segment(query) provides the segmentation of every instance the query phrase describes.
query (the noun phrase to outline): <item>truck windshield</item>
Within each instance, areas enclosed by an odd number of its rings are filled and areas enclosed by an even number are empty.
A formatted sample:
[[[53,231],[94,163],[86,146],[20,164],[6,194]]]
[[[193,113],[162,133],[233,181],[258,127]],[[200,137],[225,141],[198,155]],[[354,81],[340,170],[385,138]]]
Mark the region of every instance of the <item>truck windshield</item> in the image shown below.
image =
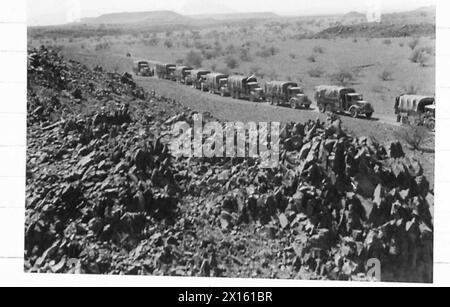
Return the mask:
[[[301,94],[301,90],[299,89],[290,89],[290,94],[293,95]]]
[[[363,95],[359,94],[351,94],[353,95],[349,95],[349,98],[353,101],[363,101]]]

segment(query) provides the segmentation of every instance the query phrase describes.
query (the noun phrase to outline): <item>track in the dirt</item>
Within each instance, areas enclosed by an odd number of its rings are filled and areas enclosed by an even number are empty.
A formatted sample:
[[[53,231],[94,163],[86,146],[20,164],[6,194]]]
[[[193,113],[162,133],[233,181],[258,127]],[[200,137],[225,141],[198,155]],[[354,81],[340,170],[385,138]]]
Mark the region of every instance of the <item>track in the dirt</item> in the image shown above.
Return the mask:
[[[316,109],[304,110],[294,110],[289,108],[272,106],[267,103],[256,103],[243,100],[238,100],[218,95],[214,95],[194,89],[192,87],[166,80],[156,78],[140,77],[135,77],[138,84],[148,91],[155,90],[158,94],[177,101],[193,110],[200,112],[207,112],[211,114],[216,118],[226,121],[237,121],[248,122],[252,121],[279,122],[301,122],[320,119],[324,121],[327,117]],[[345,115],[341,117],[344,124],[348,129],[360,135],[371,135],[385,139],[386,137],[386,132],[397,130],[399,126],[394,119],[385,117],[369,119],[362,118],[355,119]]]
[[[314,105],[310,110],[294,110],[290,108],[273,106],[267,103],[260,103],[234,99],[230,97],[222,97],[219,95],[214,95],[194,89],[191,87],[171,81],[154,78],[142,77],[136,77],[136,79],[140,85],[147,89],[152,86],[158,86],[157,91],[160,94],[172,99],[186,98],[188,99],[179,101],[182,103],[192,104],[191,99],[194,98],[200,100],[197,102],[205,102],[207,99],[207,103],[204,107],[209,109],[207,104],[214,103],[218,103],[219,108],[225,107],[222,104],[245,106],[248,108],[259,108],[265,111],[269,110],[284,113],[288,117],[283,121],[291,121],[290,118],[294,117],[294,121],[304,118],[309,119],[312,113],[314,120],[318,117],[324,117]],[[380,116],[376,118],[369,119],[363,118],[355,119],[344,115],[344,121],[350,120],[353,121],[374,122],[398,126],[394,119],[387,116]],[[228,118],[221,118],[227,120],[236,120],[234,116],[243,116],[243,114],[237,114]],[[251,114],[255,119],[259,118],[258,114]],[[164,88],[169,89],[171,91],[164,90]]]

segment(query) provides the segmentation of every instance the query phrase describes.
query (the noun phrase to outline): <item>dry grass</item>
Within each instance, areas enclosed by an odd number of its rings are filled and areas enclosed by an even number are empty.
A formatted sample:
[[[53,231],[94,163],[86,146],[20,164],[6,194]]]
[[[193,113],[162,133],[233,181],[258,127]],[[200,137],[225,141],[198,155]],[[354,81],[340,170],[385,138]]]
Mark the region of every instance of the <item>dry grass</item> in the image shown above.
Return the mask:
[[[112,70],[118,66],[121,71],[130,71],[131,59],[126,59],[125,54],[129,52],[136,58],[147,58],[164,62],[174,62],[178,59],[186,59],[186,55],[189,51],[198,49],[202,57],[201,65],[208,69],[224,71],[238,71],[242,73],[255,73],[263,82],[273,78],[301,80],[307,95],[313,97],[314,86],[333,83],[329,76],[336,73],[340,67],[347,67],[355,78],[343,78],[343,83],[349,83],[364,95],[366,100],[373,102],[377,114],[394,117],[392,107],[396,97],[404,92],[404,85],[421,84],[419,93],[433,96],[435,84],[435,56],[433,50],[435,41],[431,38],[422,37],[418,39],[406,38],[375,38],[359,39],[355,43],[354,38],[316,39],[307,39],[307,33],[321,30],[315,22],[303,22],[299,24],[293,21],[290,26],[270,24],[263,24],[244,31],[238,26],[197,31],[175,31],[167,38],[165,32],[148,35],[125,35],[100,37],[78,38],[71,43],[66,39],[52,40],[52,37],[32,38],[33,43],[37,45],[50,41],[52,45],[58,45],[66,56],[80,60],[93,66],[100,64]],[[426,51],[426,67],[411,60],[412,48]],[[384,88],[383,92],[372,90],[383,79]],[[173,44],[170,49],[165,44],[169,39]],[[95,50],[97,44],[108,44],[99,49]],[[322,23],[322,27],[329,26],[330,20]],[[385,71],[388,66],[391,76]],[[283,29],[280,36],[280,26]],[[301,39],[298,33],[303,33]]]

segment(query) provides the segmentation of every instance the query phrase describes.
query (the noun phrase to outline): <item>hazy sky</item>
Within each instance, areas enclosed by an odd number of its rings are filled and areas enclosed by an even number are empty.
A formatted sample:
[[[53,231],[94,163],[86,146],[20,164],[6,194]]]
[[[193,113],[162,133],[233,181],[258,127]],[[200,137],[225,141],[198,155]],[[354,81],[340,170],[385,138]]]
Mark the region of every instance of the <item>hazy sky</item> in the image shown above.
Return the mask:
[[[27,0],[28,24],[33,25],[42,25],[59,24],[74,21],[80,18],[97,16],[106,13],[163,10],[172,10],[184,14],[212,14],[220,12],[255,12],[268,11],[283,14],[298,15],[345,13],[351,11],[367,12],[368,8],[379,8],[383,11],[403,11],[436,4],[436,0],[313,0],[197,0]]]

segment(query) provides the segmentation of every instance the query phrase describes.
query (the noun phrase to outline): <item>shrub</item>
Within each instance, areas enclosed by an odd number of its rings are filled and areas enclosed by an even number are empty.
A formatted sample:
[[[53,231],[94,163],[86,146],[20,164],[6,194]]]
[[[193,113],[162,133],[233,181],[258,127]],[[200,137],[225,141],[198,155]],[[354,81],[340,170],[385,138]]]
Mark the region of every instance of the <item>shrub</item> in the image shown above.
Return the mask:
[[[405,93],[405,94],[410,95],[415,95],[419,93],[420,89],[420,87],[415,85],[406,85],[408,86],[404,86],[403,89]]]
[[[317,62],[316,61],[316,57],[314,55],[310,55],[312,56],[307,57],[308,62],[313,63]]]
[[[228,68],[233,69],[237,68],[239,64],[238,60],[233,56],[230,55],[225,58],[225,64],[226,64]]]
[[[249,62],[251,61],[251,57],[250,52],[248,49],[242,48],[239,53],[240,53],[239,56],[241,60],[241,61],[245,62]]]
[[[397,138],[405,143],[409,146],[411,150],[421,150],[424,142],[427,138],[428,136],[428,132],[426,128],[422,126],[410,125],[408,125],[408,126],[396,133],[395,133]]]
[[[148,42],[149,45],[152,46],[158,46],[159,42],[159,39],[155,37],[152,37]]]
[[[419,45],[420,41],[417,37],[416,39],[415,39],[408,44],[409,47],[413,50]]]
[[[392,74],[393,74],[392,72],[387,70],[384,70],[380,73],[379,78],[383,81],[388,81],[392,80]]]
[[[325,72],[322,68],[318,67],[314,68],[308,71],[308,75],[313,78],[319,78],[323,76]]]
[[[419,65],[425,67],[429,60],[430,54],[431,53],[430,49],[422,48],[418,49],[415,49],[412,54],[410,58],[411,62],[421,64]]]
[[[256,54],[257,56],[265,58],[276,55],[279,51],[276,47],[268,47],[264,46],[262,49],[262,50],[257,51]]]
[[[317,46],[313,48],[314,53],[324,54],[322,53],[324,53],[324,49],[322,47],[318,46]]]
[[[347,84],[355,79],[354,73],[350,70],[342,68],[339,71],[331,75],[331,81],[338,83],[340,85],[347,85]]]
[[[189,66],[191,66],[195,68],[200,68],[202,64],[203,60],[203,58],[202,54],[196,51],[192,50],[186,55],[185,60],[185,64]]]
[[[165,47],[170,49],[171,48],[172,48],[174,44],[173,44],[172,40],[165,40],[164,45]]]

